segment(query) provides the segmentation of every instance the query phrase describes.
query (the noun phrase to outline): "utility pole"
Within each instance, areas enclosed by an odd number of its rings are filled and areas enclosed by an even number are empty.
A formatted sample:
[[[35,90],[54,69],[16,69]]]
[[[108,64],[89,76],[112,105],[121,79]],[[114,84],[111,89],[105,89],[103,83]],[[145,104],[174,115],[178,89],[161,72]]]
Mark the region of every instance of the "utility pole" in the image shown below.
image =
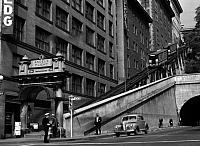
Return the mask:
[[[69,98],[69,103],[70,117],[70,135],[72,139],[73,135],[73,101],[76,100],[81,100],[81,98],[80,97],[76,97],[72,95],[70,95]]]
[[[72,98],[75,96],[71,95],[69,97],[69,103],[70,117],[70,131],[71,129],[70,133],[71,139],[73,136],[73,102]]]

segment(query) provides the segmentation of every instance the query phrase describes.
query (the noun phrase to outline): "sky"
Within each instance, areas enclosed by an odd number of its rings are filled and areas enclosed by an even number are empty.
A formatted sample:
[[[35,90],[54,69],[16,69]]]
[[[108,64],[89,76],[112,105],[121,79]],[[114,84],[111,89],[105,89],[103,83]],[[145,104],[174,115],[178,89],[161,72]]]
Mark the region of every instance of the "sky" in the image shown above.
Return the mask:
[[[181,24],[183,24],[183,27],[186,28],[194,28],[194,27],[196,23],[194,20],[195,14],[195,10],[200,4],[200,0],[179,0],[179,2],[183,10],[183,13],[181,13]]]

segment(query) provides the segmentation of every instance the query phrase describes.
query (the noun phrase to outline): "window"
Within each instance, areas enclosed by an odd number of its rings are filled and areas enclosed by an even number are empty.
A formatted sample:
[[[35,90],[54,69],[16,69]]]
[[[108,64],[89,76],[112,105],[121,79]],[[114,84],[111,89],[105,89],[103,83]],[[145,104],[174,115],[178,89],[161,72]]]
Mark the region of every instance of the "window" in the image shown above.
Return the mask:
[[[86,10],[85,14],[86,18],[93,22],[94,20],[94,7],[87,2],[86,3]]]
[[[111,63],[110,66],[110,78],[114,78],[114,67]]]
[[[98,11],[97,14],[97,26],[102,29],[104,30],[105,29],[104,26],[104,15],[102,14]]]
[[[16,2],[21,4],[24,5],[25,4],[25,0],[15,0]]]
[[[109,22],[109,35],[112,36],[113,36],[113,24],[110,20]]]
[[[19,41],[23,41],[24,28],[25,20],[17,16],[15,16],[14,23],[14,30],[13,28],[14,32],[14,38]]]
[[[104,39],[101,35],[97,34],[97,49],[100,51],[104,52],[104,47],[105,37]]]
[[[49,52],[50,48],[49,50],[49,38],[48,40],[49,35],[51,34],[46,31],[38,27],[36,27],[36,31],[35,36],[36,34],[35,39],[35,45],[36,47],[45,51]]]
[[[82,77],[78,75],[73,74],[72,77],[72,91],[76,93],[82,93]]]
[[[134,40],[133,42],[133,49],[135,52],[136,48],[136,44]]]
[[[86,53],[86,67],[91,70],[94,70],[94,55],[90,54],[91,53]]]
[[[82,65],[82,50],[79,48],[73,45],[72,48],[72,62],[76,63],[78,65]]]
[[[131,67],[130,62],[130,57],[131,56],[127,55],[127,68],[130,68]]]
[[[80,36],[80,35],[82,32],[82,23],[77,19],[73,17],[72,20],[72,35],[75,36]]]
[[[62,0],[64,3],[69,4],[69,0]]]
[[[72,7],[76,10],[80,12],[82,12],[82,0],[72,0]]]
[[[126,41],[127,45],[127,48],[129,51],[130,47],[129,38],[128,36],[126,37],[127,43]]]
[[[19,74],[19,64],[18,64],[23,56],[19,55],[20,54],[13,53],[13,59],[12,63],[13,71],[13,76],[15,76]]]
[[[58,38],[56,44],[56,54],[59,50],[61,54],[62,52],[62,54],[66,59],[67,57],[67,52],[68,46],[68,42],[67,42],[64,40],[60,38]]]
[[[68,13],[61,9],[62,8],[56,7],[56,25],[61,28],[68,31],[69,30],[68,26],[69,28],[68,24],[69,25],[68,21],[69,23],[68,17]]]
[[[86,94],[90,96],[94,96],[94,86],[95,82],[94,81],[90,79],[86,79]]]
[[[51,1],[49,0],[37,0],[36,3],[36,13],[41,16],[45,17],[46,19],[50,20],[50,11]]]
[[[86,43],[92,46],[94,46],[95,42],[94,39],[95,41],[94,37],[95,39],[95,34],[93,30],[87,27],[86,28]]]
[[[108,0],[108,13],[112,15],[113,14],[112,10],[113,12],[112,7],[112,1],[110,0]]]
[[[104,7],[104,0],[97,0],[97,2],[100,6]]]
[[[114,57],[113,50],[113,45],[110,41],[109,44],[109,53],[110,57]]]
[[[103,59],[98,59],[98,73],[101,75],[105,75],[105,61],[101,60]]]
[[[102,83],[98,83],[98,90],[99,96],[105,93],[105,89],[106,85]]]

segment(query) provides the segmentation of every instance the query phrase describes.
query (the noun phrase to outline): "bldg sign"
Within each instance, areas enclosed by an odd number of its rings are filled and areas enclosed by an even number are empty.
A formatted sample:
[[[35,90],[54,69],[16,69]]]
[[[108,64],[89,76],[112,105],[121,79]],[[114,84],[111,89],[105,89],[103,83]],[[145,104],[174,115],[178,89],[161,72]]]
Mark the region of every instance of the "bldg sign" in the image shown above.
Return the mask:
[[[28,74],[37,74],[46,73],[50,73],[54,72],[57,67],[58,69],[58,62],[53,62],[52,57],[51,59],[47,59],[31,60],[30,66],[29,64],[28,69]]]
[[[5,34],[13,34],[14,16],[13,18],[14,14],[14,0],[3,0],[3,4],[2,19],[2,33]]]
[[[19,75],[24,75],[41,74],[47,73],[64,72],[65,70],[65,66],[63,57],[59,56],[60,57],[50,58],[44,58],[44,56],[42,55],[40,55],[39,59],[34,59],[30,60],[27,58],[26,58],[19,63]]]
[[[53,65],[52,60],[53,59],[43,59],[39,60],[32,60],[30,66],[29,64],[29,68],[37,68],[50,67]]]

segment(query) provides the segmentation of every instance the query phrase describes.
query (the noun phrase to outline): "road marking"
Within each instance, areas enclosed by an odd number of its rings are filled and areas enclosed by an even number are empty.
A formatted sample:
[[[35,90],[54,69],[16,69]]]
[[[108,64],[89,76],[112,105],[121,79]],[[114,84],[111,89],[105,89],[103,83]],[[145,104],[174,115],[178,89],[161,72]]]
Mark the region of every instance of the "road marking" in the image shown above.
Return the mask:
[[[176,143],[191,142],[200,142],[200,140],[195,140],[195,139],[193,140],[187,140],[171,141],[154,141],[138,142],[124,142],[108,143],[103,143],[105,142],[99,143],[56,143],[59,145],[115,145],[130,144],[147,144],[162,143]],[[52,143],[48,144],[51,145],[55,145],[55,142],[54,144]]]

